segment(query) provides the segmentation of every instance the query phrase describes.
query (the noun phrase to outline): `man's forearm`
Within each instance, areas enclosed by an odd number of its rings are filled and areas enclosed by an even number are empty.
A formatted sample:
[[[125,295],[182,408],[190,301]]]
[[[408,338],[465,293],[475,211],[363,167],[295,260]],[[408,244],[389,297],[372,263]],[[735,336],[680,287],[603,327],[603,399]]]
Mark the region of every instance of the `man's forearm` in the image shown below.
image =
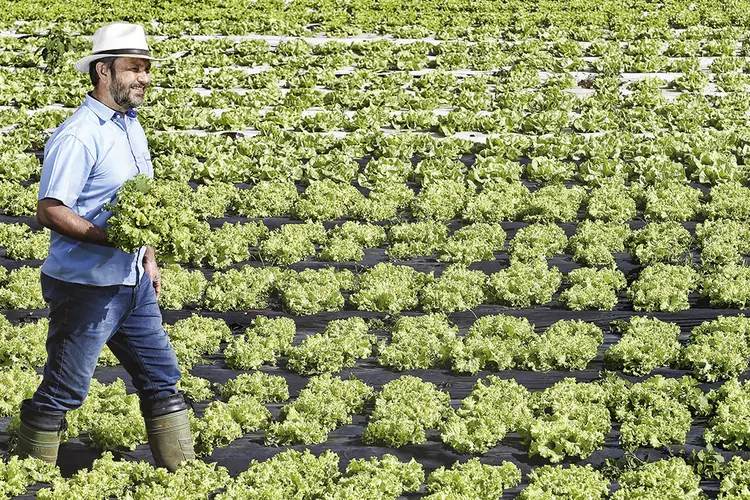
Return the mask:
[[[148,246],[150,247],[146,247],[146,250],[144,256],[144,262],[156,262],[155,255],[153,247]]]
[[[75,240],[110,247],[114,246],[108,240],[107,234],[106,230],[95,225],[89,221],[81,217],[59,201],[50,199],[44,199],[39,201],[36,217],[38,222],[53,231]]]

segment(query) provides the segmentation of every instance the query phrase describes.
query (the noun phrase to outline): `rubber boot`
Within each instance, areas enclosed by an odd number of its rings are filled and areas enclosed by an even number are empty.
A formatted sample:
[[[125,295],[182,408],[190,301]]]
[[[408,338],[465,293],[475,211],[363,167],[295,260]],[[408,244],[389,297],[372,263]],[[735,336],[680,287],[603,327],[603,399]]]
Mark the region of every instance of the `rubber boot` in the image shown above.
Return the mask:
[[[67,423],[64,412],[42,412],[32,409],[30,405],[31,399],[22,400],[20,422],[16,452],[19,458],[34,457],[50,463],[55,464],[57,460],[61,432],[67,428]]]
[[[149,443],[157,467],[163,467],[172,472],[176,470],[181,462],[185,460],[194,459],[195,455],[189,420],[188,405],[182,392],[175,395],[148,401],[141,401],[141,409],[144,417]]]

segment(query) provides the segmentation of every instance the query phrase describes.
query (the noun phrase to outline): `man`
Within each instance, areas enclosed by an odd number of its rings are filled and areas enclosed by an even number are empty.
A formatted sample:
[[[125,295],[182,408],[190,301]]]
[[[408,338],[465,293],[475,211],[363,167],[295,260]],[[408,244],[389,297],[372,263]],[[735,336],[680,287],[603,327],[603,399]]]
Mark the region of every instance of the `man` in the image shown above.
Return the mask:
[[[99,354],[107,344],[130,375],[139,394],[150,446],[156,463],[173,471],[182,460],[194,457],[185,397],[176,387],[180,374],[175,354],[164,331],[157,299],[160,292],[160,275],[152,248],[141,247],[134,255],[115,248],[108,241],[106,223],[112,212],[103,210],[104,205],[114,200],[117,191],[125,181],[139,173],[154,176],[145,134],[137,119],[135,108],[143,103],[145,90],[150,82],[150,56],[143,28],[135,24],[115,23],[98,29],[93,38],[93,54],[76,62],[75,69],[89,73],[94,90],[88,94],[82,106],[56,130],[46,145],[38,199],[37,221],[51,230],[50,252],[42,267],[41,281],[43,294],[50,308],[46,363],[42,382],[32,398],[23,401],[17,452],[21,456],[34,456],[50,462],[56,462],[60,436],[66,425],[65,414],[81,405],[88,392]]]

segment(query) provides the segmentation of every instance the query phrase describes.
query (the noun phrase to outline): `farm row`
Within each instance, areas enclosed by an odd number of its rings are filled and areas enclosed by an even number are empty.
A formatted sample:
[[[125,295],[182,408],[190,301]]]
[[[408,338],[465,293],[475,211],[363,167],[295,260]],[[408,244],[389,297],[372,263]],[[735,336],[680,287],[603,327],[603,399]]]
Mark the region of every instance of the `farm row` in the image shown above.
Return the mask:
[[[394,371],[447,368],[455,374],[476,374],[483,370],[577,371],[586,370],[597,356],[604,341],[604,331],[596,324],[579,320],[558,320],[538,334],[533,324],[527,318],[496,314],[483,316],[475,321],[462,336],[458,336],[458,327],[443,316],[442,315],[404,316],[392,323],[355,316],[328,321],[323,330],[298,337],[294,319],[289,317],[269,318],[260,316],[243,333],[234,337],[223,319],[194,315],[165,326],[181,365],[188,370],[208,356],[217,355],[222,342],[227,343],[222,350],[225,367],[231,370],[256,370],[265,365],[275,365],[284,355],[284,366],[290,371],[305,376],[337,373],[373,356],[377,366]],[[637,316],[612,322],[607,331],[612,343],[603,353],[603,367],[632,376],[647,375],[657,368],[677,368],[689,370],[694,378],[709,383],[737,377],[748,368],[750,326],[745,316],[719,316],[716,320],[706,321],[693,328],[684,348],[679,341],[680,328],[677,324],[653,318]],[[44,345],[47,322],[43,320],[15,326],[4,320],[0,361],[3,366],[42,367],[46,356]],[[205,390],[210,385],[193,380],[201,390],[186,390],[198,400],[210,399]],[[119,363],[106,348],[99,362],[100,366],[113,366]],[[5,399],[2,412],[7,415],[15,408]],[[25,391],[4,396],[16,401]]]
[[[51,483],[55,489],[44,488],[37,492],[37,498],[51,500],[87,496],[93,498],[163,498],[166,493],[181,498],[213,498],[224,500],[266,498],[279,500],[286,498],[352,500],[395,500],[410,492],[424,492],[423,499],[439,500],[465,497],[490,500],[514,489],[521,479],[521,473],[512,462],[504,462],[499,465],[485,465],[475,459],[433,471],[427,477],[421,465],[413,459],[404,463],[392,455],[351,460],[343,475],[339,470],[339,456],[330,450],[317,456],[307,451],[287,450],[264,462],[253,461],[238,477],[232,478],[224,467],[195,461],[181,467],[174,475],[162,474],[145,462],[114,461],[110,452],[94,462],[92,469],[67,480],[60,477],[58,472],[34,462],[13,460],[0,468],[0,476],[11,476],[16,480],[4,490],[9,494],[23,494],[27,487],[41,481]],[[637,470],[628,471],[619,478],[617,491],[609,495],[611,480],[589,466],[543,466],[529,474],[529,485],[514,499],[533,500],[552,497],[624,500],[650,498],[706,498],[700,486],[700,477],[684,459],[675,457],[646,463]],[[735,456],[727,466],[727,474],[721,482],[718,499],[727,500],[743,499],[743,486],[748,480],[750,462]]]

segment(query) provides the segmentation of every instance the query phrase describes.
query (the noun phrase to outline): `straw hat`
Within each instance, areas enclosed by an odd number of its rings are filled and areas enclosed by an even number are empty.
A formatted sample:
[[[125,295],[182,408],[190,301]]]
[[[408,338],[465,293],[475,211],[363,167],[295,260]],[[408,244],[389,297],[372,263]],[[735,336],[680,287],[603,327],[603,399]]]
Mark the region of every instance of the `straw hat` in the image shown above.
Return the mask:
[[[157,58],[151,56],[147,44],[144,30],[141,25],[121,22],[117,22],[101,27],[94,33],[92,54],[77,61],[74,65],[75,69],[81,72],[88,73],[90,63],[102,58],[114,56],[125,57],[134,57],[152,60],[166,60]]]

